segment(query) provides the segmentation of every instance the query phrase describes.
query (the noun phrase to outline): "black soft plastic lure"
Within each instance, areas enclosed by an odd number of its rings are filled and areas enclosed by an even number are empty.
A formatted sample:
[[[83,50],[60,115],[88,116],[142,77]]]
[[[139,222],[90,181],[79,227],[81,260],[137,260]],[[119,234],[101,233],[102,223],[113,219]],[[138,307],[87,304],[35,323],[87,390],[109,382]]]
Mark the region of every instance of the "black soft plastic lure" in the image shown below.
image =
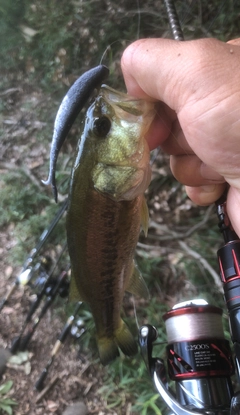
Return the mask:
[[[92,94],[95,89],[100,87],[104,80],[108,77],[109,70],[105,65],[100,65],[89,70],[79,77],[71,87],[63,99],[56,116],[54,127],[54,131],[51,145],[49,175],[47,180],[42,182],[46,185],[50,185],[51,184],[55,200],[57,203],[58,196],[55,177],[56,166],[58,155],[66,137],[70,130],[76,118]]]

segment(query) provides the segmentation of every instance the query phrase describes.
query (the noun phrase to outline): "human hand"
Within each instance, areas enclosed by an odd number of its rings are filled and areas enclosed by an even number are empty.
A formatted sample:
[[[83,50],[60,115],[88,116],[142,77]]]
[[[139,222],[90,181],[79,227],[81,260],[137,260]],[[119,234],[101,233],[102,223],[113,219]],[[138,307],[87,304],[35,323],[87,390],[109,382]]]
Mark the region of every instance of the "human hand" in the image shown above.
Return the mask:
[[[157,101],[157,114],[148,134],[147,138],[151,150],[161,144],[162,150],[171,155],[170,160],[171,169],[175,177],[185,185],[189,197],[196,203],[200,205],[207,205],[212,203],[220,197],[228,182],[229,186],[227,201],[228,215],[236,232],[240,235],[240,178],[240,48],[239,39],[227,44],[214,39],[204,39],[192,41],[179,42],[165,39],[144,39],[135,42],[126,49],[122,58],[122,68],[128,92],[133,96]]]

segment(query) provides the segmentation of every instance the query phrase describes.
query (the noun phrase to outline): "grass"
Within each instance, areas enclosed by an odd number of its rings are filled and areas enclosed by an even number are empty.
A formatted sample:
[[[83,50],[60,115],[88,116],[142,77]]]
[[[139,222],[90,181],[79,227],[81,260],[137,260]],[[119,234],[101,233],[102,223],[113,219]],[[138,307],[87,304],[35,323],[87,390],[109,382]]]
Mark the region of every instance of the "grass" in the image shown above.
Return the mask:
[[[8,395],[13,385],[13,382],[10,380],[0,386],[0,412],[1,414],[5,414],[12,415],[13,413],[13,407],[17,405],[16,401],[10,398],[9,397]]]
[[[130,402],[132,413],[153,415],[154,414],[161,414],[161,410],[163,410],[165,405],[161,401],[158,396],[154,394],[154,386],[140,353],[140,352],[133,358],[127,358],[122,356],[106,368],[106,375],[104,381],[104,385],[99,391],[105,399],[108,408],[115,408],[122,411],[126,408],[126,404]],[[166,337],[161,316],[167,309],[165,304],[160,304],[154,297],[151,302],[145,307],[146,313],[142,312],[141,307],[137,308],[137,316],[140,326],[145,322],[150,322],[158,327],[158,332],[159,336],[158,341],[162,343],[166,341]],[[165,357],[165,344],[161,344],[154,348],[154,355],[161,358]]]
[[[140,355],[137,359],[131,359],[131,364],[125,360],[114,363],[108,373],[105,380],[105,384],[99,391],[104,397],[107,402],[107,407],[110,409],[114,408],[117,410],[123,410],[127,402],[132,401],[133,403],[131,407],[131,413],[138,413],[151,415],[155,414],[158,415],[162,413],[160,408],[161,406],[161,401],[158,395],[154,394],[153,389],[153,385],[144,365],[142,364]]]

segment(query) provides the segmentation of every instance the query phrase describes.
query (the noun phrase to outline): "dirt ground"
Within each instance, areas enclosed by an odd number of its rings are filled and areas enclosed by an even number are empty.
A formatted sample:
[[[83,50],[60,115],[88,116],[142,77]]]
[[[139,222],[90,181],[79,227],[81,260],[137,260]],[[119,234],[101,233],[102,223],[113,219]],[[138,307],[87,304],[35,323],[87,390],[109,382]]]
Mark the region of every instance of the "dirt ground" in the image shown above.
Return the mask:
[[[102,375],[98,365],[97,367],[88,360],[86,356],[79,355],[78,350],[74,348],[74,344],[71,338],[68,339],[56,357],[49,370],[49,374],[43,386],[48,387],[54,381],[53,385],[42,398],[41,392],[37,392],[34,388],[35,383],[50,357],[50,353],[56,341],[57,335],[61,332],[63,325],[59,318],[55,316],[53,312],[49,311],[35,333],[32,340],[29,345],[28,352],[27,361],[20,365],[16,364],[8,363],[6,370],[1,383],[9,380],[13,380],[13,387],[10,396],[16,400],[18,404],[14,412],[15,415],[37,415],[62,414],[64,409],[70,404],[77,401],[84,401],[90,413],[100,414],[115,413],[105,409],[105,405],[97,391],[101,384],[101,379]],[[12,298],[9,305],[4,308],[0,317],[1,334],[0,341],[1,347],[11,347],[12,341],[19,333],[24,314],[29,309],[28,293],[23,293],[23,290],[19,290]],[[1,288],[0,292],[1,298],[9,284],[1,284]]]

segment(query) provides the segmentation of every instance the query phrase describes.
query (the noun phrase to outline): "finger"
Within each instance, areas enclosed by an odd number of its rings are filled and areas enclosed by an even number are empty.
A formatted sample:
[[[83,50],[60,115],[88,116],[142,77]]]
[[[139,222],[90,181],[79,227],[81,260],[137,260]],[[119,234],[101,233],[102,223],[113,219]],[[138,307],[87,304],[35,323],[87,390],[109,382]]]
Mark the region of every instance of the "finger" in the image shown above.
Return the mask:
[[[178,120],[176,120],[172,125],[171,133],[166,141],[164,141],[161,145],[162,150],[168,154],[171,155],[189,155],[193,154],[193,151],[186,139],[183,132]]]
[[[164,93],[167,85],[169,83],[173,84],[172,75],[167,64],[168,60],[172,58],[176,61],[176,56],[181,52],[181,42],[176,42],[172,40],[164,40],[162,43],[160,39],[142,39],[142,40],[135,42],[124,51],[121,62],[123,74],[128,91],[131,95],[143,98],[152,98],[163,101],[173,109],[175,109],[173,105],[169,105],[169,99],[167,99],[168,94]],[[172,67],[176,67],[176,63],[172,60]],[[172,53],[168,53],[170,49]],[[164,95],[166,95],[166,99],[164,99]]]
[[[230,187],[227,197],[227,210],[229,218],[233,227],[235,231],[238,235],[240,238],[240,217],[239,213],[240,199],[240,191],[239,189],[234,187]]]
[[[188,186],[194,187],[207,185],[214,184],[221,184],[225,182],[225,179],[219,174],[208,166],[203,163],[196,155],[182,155],[178,156],[170,156],[170,166],[173,174],[178,181]]]
[[[149,131],[146,135],[150,150],[155,148],[160,145],[163,151],[170,155],[192,154],[193,152],[186,139],[184,135],[181,127],[175,113],[167,107],[160,101],[156,109],[156,116],[150,127]]]
[[[163,101],[172,109],[178,113],[183,106],[188,102],[196,102],[203,99],[203,94],[211,95],[217,89],[222,87],[222,82],[221,71],[219,71],[219,77],[215,76],[216,68],[223,68],[225,62],[228,62],[229,72],[230,76],[231,65],[235,65],[240,53],[239,48],[234,45],[229,45],[214,39],[202,39],[191,41],[180,42],[167,39],[142,39],[133,43],[124,51],[121,62],[123,74],[128,91],[131,95],[143,98],[149,98]],[[236,81],[232,79],[233,85]]]
[[[191,187],[187,186],[185,187],[187,195],[192,201],[198,205],[202,206],[206,206],[211,204],[218,200],[224,192],[226,188],[226,183],[221,183],[223,184],[214,184],[203,186],[195,187]],[[239,223],[239,230],[240,228],[240,221]],[[240,199],[239,202],[240,204]]]
[[[171,132],[173,120],[176,119],[176,114],[171,111],[164,103],[160,102],[156,104],[156,115],[146,135],[146,139],[147,139],[150,150],[152,150],[163,143],[169,136]]]

